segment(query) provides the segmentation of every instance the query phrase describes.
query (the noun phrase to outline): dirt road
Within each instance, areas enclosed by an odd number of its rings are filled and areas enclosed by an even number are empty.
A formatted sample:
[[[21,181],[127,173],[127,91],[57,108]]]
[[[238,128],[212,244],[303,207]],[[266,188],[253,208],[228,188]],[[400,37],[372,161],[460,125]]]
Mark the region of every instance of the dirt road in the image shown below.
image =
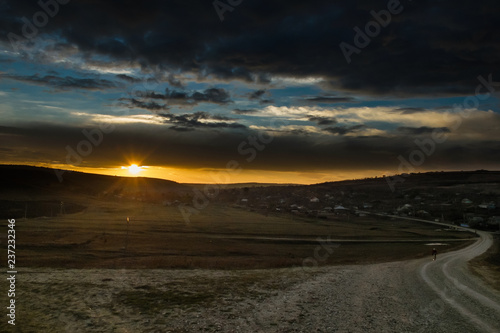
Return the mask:
[[[472,277],[467,269],[467,261],[485,252],[492,244],[492,238],[490,234],[483,232],[479,232],[481,238],[474,244],[467,248],[440,256],[436,262],[429,262],[420,267],[420,275],[425,282],[440,298],[447,307],[451,307],[470,323],[474,325],[478,330],[485,332],[500,332],[500,298],[498,294],[493,293],[491,289],[486,287],[476,279]]]
[[[231,313],[232,321],[214,312],[201,316],[206,324],[193,323],[193,329],[214,326],[225,332],[415,332],[500,332],[500,294],[487,286],[467,270],[467,261],[481,254],[489,248],[492,242],[491,234],[480,233],[481,238],[474,244],[464,249],[438,256],[437,261],[432,261],[431,257],[420,260],[359,266],[334,267],[318,271],[316,276],[289,289],[281,291],[278,295],[256,302],[239,313]]]
[[[19,274],[18,314],[16,328],[20,332],[271,332],[467,332],[500,332],[500,294],[487,286],[467,270],[466,261],[484,252],[491,243],[491,235],[480,233],[481,238],[467,248],[438,256],[436,261],[432,261],[430,253],[426,259],[367,265],[337,266],[317,268],[295,268],[243,271],[178,270],[24,269]],[[1,322],[0,331],[13,331]],[[341,246],[334,251],[343,251]]]

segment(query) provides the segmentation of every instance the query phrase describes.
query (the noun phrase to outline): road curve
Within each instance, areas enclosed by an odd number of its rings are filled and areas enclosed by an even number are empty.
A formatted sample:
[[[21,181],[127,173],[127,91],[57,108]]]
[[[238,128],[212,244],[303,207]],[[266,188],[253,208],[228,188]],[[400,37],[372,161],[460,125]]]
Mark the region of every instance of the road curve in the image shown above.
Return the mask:
[[[463,249],[438,256],[437,261],[429,261],[421,265],[419,271],[420,275],[425,283],[437,294],[445,305],[451,307],[482,332],[487,332],[496,333],[500,331],[500,299],[497,293],[493,292],[474,277],[470,273],[467,269],[467,261],[484,253],[493,243],[492,237],[489,233],[483,232],[477,232],[481,236],[475,243],[468,247]]]
[[[255,310],[246,325],[239,326],[239,331],[246,332],[371,332],[468,333],[500,333],[500,293],[487,286],[483,281],[468,270],[467,261],[484,253],[493,243],[492,236],[484,232],[477,232],[480,236],[475,243],[463,249],[438,255],[437,260],[433,261],[429,252],[429,257],[423,259],[368,265],[336,266],[324,269],[321,273],[291,289],[284,290],[276,296],[255,304]]]

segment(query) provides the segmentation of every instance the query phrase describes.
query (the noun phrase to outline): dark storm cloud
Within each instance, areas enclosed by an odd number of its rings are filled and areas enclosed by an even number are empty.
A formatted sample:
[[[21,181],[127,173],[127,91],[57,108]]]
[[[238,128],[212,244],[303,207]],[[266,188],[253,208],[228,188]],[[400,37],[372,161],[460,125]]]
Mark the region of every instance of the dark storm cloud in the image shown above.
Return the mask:
[[[407,135],[421,135],[430,134],[434,132],[434,131],[438,131],[441,133],[449,133],[451,132],[447,127],[435,128],[423,126],[424,127],[398,127],[396,131],[400,134]]]
[[[143,101],[133,98],[119,98],[118,106],[123,106],[131,109],[136,108],[138,108],[153,111],[162,111],[169,110],[169,107],[165,104],[160,104],[153,101]]]
[[[38,28],[37,38],[47,36],[58,39],[60,44],[74,45],[85,54],[103,55],[119,61],[134,61],[146,68],[164,68],[197,73],[203,77],[210,75],[223,79],[236,79],[264,83],[273,75],[297,77],[319,76],[325,78],[324,87],[373,94],[421,95],[426,94],[473,94],[477,76],[492,73],[495,80],[500,74],[500,46],[496,34],[500,27],[500,8],[495,0],[475,1],[461,1],[459,6],[452,1],[401,1],[402,12],[391,17],[391,21],[357,54],[353,54],[351,64],[347,63],[339,46],[342,41],[354,45],[355,27],[364,30],[366,23],[372,21],[371,10],[378,11],[387,9],[387,1],[300,1],[280,0],[271,2],[262,0],[247,1],[230,12],[225,12],[225,20],[221,22],[210,1],[106,1],[74,0],[65,5],[60,5],[59,12],[42,28]],[[41,10],[36,1],[4,0],[0,23],[0,38],[9,43],[9,32],[22,37],[23,17],[32,18],[33,14]]]
[[[223,121],[230,121],[237,120],[237,119],[229,117],[222,115],[214,114],[216,115],[210,115],[210,119],[218,120]]]
[[[318,96],[314,97],[310,97],[303,100],[309,103],[344,103],[353,102],[354,100],[353,98],[349,97],[337,97],[321,96]]]
[[[252,109],[234,109],[231,111],[235,114],[241,115],[245,115],[254,114],[258,112],[258,110]]]
[[[160,93],[158,93],[154,91],[137,91],[136,94],[136,96],[141,98],[160,99],[167,99],[167,96]]]
[[[361,129],[366,128],[366,125],[364,125],[360,124],[362,125],[357,125],[345,127],[340,126],[336,127],[328,127],[323,129],[323,130],[332,134],[343,135],[344,135],[355,132]]]
[[[266,92],[267,91],[262,89],[253,92],[249,94],[249,99],[253,100],[260,99]]]
[[[262,99],[258,102],[261,104],[270,104],[274,103],[274,100],[272,99]]]
[[[167,88],[164,94],[154,91],[136,91],[135,95],[140,98],[164,100],[168,100],[168,103],[172,105],[196,105],[200,103],[213,103],[222,105],[232,103],[230,95],[226,90],[218,88],[210,88],[200,92],[196,91],[191,93],[180,90],[174,90]]]
[[[128,82],[131,83],[136,83],[141,81],[141,80],[130,76],[125,74],[120,74],[116,75],[117,78]]]
[[[457,107],[453,106],[454,105],[444,105],[442,106],[437,106],[432,109],[437,110],[451,110]]]
[[[412,138],[402,136],[397,139],[372,136],[368,137],[329,136],[323,137],[290,134],[282,133],[258,153],[258,158],[248,163],[250,155],[245,149],[251,148],[249,137],[258,138],[258,133],[249,129],[242,128],[237,131],[203,131],[194,118],[203,116],[166,116],[167,121],[175,125],[175,130],[165,131],[163,127],[144,124],[119,125],[111,132],[104,134],[101,144],[93,147],[80,166],[113,167],[123,165],[129,157],[139,161],[144,165],[180,167],[185,168],[224,168],[228,161],[237,160],[244,169],[288,171],[327,170],[364,170],[368,164],[372,168],[382,170],[396,170],[400,162],[398,156],[406,156],[416,148]],[[67,164],[68,146],[76,151],[79,143],[88,138],[81,132],[84,128],[41,124],[34,124],[26,127],[0,127],[0,157],[6,161],[58,162]],[[479,165],[493,165],[500,162],[499,146],[498,141],[484,140],[472,144],[467,142],[454,142],[450,140],[438,146],[439,153],[431,156],[425,161],[431,165],[435,162],[443,167],[456,167],[456,162],[467,163],[473,161]],[[242,143],[244,150],[237,149]],[[87,132],[93,128],[85,128]]]
[[[202,92],[195,92],[190,96],[188,96],[188,100],[192,100],[196,103],[207,102],[219,104],[226,104],[231,103],[230,96],[228,92],[223,89],[215,88],[210,88]]]
[[[273,100],[269,98],[271,95],[268,91],[264,89],[260,89],[250,93],[248,95],[249,100],[255,101],[259,101],[260,104],[268,104],[273,103]]]
[[[404,114],[412,114],[417,113],[426,112],[426,110],[425,108],[417,107],[406,107],[402,108],[398,108],[392,111],[395,113]]]
[[[182,106],[193,106],[203,102],[204,103],[212,103],[222,105],[232,103],[229,93],[226,90],[217,88],[210,88],[200,92],[196,91],[191,93],[180,90],[172,90],[167,88],[164,93],[153,91],[144,91],[138,90],[134,92],[133,97],[123,97],[119,99],[118,105],[130,108],[139,108],[153,111],[166,110],[170,109],[173,105]],[[163,103],[156,102],[158,101],[163,101]]]
[[[167,76],[167,81],[172,87],[181,88],[181,89],[185,87],[185,85],[178,79],[173,75],[171,74]]]
[[[26,83],[52,87],[60,91],[75,89],[94,90],[109,89],[119,87],[116,83],[105,79],[95,78],[77,78],[69,76],[62,77],[54,75],[48,75],[42,76],[37,74],[29,76],[16,75],[0,74],[0,78],[4,78],[24,82]]]
[[[324,125],[332,125],[338,122],[333,118],[323,117],[313,116],[309,116],[308,119],[309,121],[314,122],[321,126]]]
[[[1,80],[15,80],[63,91],[78,89],[96,91],[109,90],[143,82],[142,92],[135,90],[117,101],[121,106],[143,109],[162,116],[165,124],[148,125],[139,123],[119,125],[84,161],[98,167],[122,165],[126,153],[144,154],[144,164],[199,168],[204,167],[224,167],[228,161],[235,159],[244,162],[248,156],[238,151],[238,146],[258,133],[230,117],[200,112],[181,114],[167,113],[173,107],[189,109],[204,103],[210,103],[208,110],[221,109],[221,113],[232,111],[234,115],[260,115],[255,105],[271,103],[273,98],[292,108],[294,103],[347,103],[365,100],[367,109],[385,98],[370,99],[372,95],[398,97],[411,96],[474,95],[478,83],[477,76],[492,73],[493,81],[500,81],[500,45],[497,34],[500,29],[500,6],[494,0],[472,1],[401,0],[402,12],[391,17],[391,21],[347,62],[338,45],[342,42],[354,45],[355,27],[363,28],[373,19],[370,11],[387,10],[387,1],[265,0],[244,1],[220,21],[211,1],[190,1],[72,0],[65,4],[27,39],[23,37],[23,25],[41,10],[38,1],[6,0],[0,2],[0,40],[9,46],[14,32],[16,40],[27,45],[17,56],[5,51],[1,57],[20,57],[0,75]],[[272,141],[247,168],[259,170],[308,170],[385,168],[393,171],[399,163],[398,155],[415,150],[415,136],[429,134],[436,130],[451,132],[446,128],[420,127],[401,127],[391,132],[391,137],[375,136],[356,137],[368,129],[365,125],[341,126],[334,118],[307,116],[313,112],[301,111],[300,117],[319,126],[319,130],[296,125],[269,132],[277,134]],[[67,145],[73,147],[86,138],[78,127],[35,124],[28,128],[1,128],[0,156],[27,161],[64,161]],[[459,143],[453,134],[428,161],[444,167],[460,161],[499,162],[497,131],[490,118],[483,115],[474,122],[471,116],[464,120],[456,134],[467,138]],[[29,75],[32,67],[51,66],[62,72],[90,68],[107,74],[76,77],[50,72],[45,75]],[[425,112],[416,98],[393,108],[393,113],[408,115]],[[266,117],[247,117],[255,121],[256,128],[266,128]],[[381,130],[386,129],[382,121],[367,124]],[[131,75],[112,75],[125,67]],[[245,103],[234,103],[230,96],[243,98]],[[242,80],[246,83],[224,84],[226,80]],[[151,91],[147,88],[161,84],[161,91]],[[205,89],[207,84],[223,88]],[[143,80],[141,76],[152,76],[156,79]]]
[[[216,115],[212,115],[206,112],[194,112],[196,113],[188,114],[177,115],[171,114],[158,114],[164,118],[165,118],[165,122],[173,125],[170,129],[178,131],[186,131],[193,130],[197,128],[201,128],[218,129],[222,128],[235,129],[246,129],[246,126],[238,123],[232,122],[228,122],[235,120],[226,116]],[[216,121],[204,122],[201,120],[214,120]]]
[[[416,4],[404,3],[405,9],[358,55],[354,55],[352,63],[348,66],[338,46],[341,41],[353,44],[354,26],[363,27],[371,18],[369,11],[385,9],[386,3],[338,1],[334,4],[326,1],[276,1],[272,3],[255,0],[227,14],[228,18],[221,24],[210,2],[191,3],[151,1],[142,5],[135,2],[110,1],[99,5],[86,1],[73,1],[60,8],[60,12],[40,33],[58,32],[70,43],[74,43],[83,51],[108,55],[115,58],[140,61],[144,66],[161,64],[198,72],[203,75],[212,74],[222,78],[237,78],[252,80],[252,74],[261,77],[266,73],[300,76],[316,75],[338,79],[330,82],[333,86],[356,90],[383,92],[396,87],[400,89],[419,87],[420,92],[445,89],[444,82],[459,82],[459,87],[450,90],[456,93],[464,91],[466,82],[485,71],[498,70],[498,64],[487,59],[498,59],[498,45],[491,32],[495,30],[498,11],[495,2],[461,2],[460,11],[451,3],[421,1]],[[41,10],[34,2],[8,1],[2,22],[3,38],[10,32],[21,32],[21,18]],[[467,64],[468,71],[448,71],[454,67],[463,67]],[[425,68],[428,73],[424,76],[418,68]],[[309,61],[312,53],[316,61]]]

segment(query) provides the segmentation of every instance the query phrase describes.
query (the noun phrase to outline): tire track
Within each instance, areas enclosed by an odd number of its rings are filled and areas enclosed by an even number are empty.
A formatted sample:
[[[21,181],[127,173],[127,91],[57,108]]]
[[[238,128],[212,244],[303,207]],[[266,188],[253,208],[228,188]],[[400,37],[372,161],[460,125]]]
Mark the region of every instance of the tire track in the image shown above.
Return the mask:
[[[491,235],[485,232],[477,232],[481,237],[477,242],[467,248],[442,255],[437,260],[426,263],[420,267],[419,271],[422,278],[429,287],[448,305],[458,312],[465,318],[479,329],[485,332],[495,333],[500,331],[500,296],[496,293],[485,294],[486,290],[483,286],[481,281],[470,274],[466,268],[467,261],[482,254],[492,245],[493,241]]]

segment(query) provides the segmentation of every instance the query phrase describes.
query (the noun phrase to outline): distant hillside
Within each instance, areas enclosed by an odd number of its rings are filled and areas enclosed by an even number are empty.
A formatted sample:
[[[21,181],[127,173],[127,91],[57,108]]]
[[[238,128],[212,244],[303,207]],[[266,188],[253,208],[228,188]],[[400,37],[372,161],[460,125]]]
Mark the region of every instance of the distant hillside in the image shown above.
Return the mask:
[[[271,183],[263,183],[252,182],[248,183],[237,183],[221,184],[220,187],[226,189],[240,189],[244,188],[265,187],[286,186],[302,186],[299,184],[295,184],[289,183],[291,184]],[[188,185],[195,188],[202,189],[208,184],[200,183],[187,183],[184,185]]]
[[[264,214],[290,214],[294,216],[338,220],[350,215],[360,215],[367,211],[405,217],[412,216],[433,221],[444,221],[458,225],[463,224],[483,230],[499,230],[498,216],[500,216],[500,172],[479,170],[468,172],[433,172],[404,175],[322,183],[313,185],[292,186],[249,187],[241,189],[222,189],[216,200],[222,203]]]
[[[120,195],[139,193],[147,193],[152,195],[170,192],[185,192],[192,189],[188,186],[167,180],[139,177],[135,178],[131,177],[122,177],[101,175],[70,171],[65,171],[61,182],[56,174],[56,170],[48,168],[16,165],[0,165],[0,183],[2,187],[2,193],[30,195],[50,194],[75,193],[89,195],[93,196]]]
[[[447,187],[452,186],[471,184],[492,183],[496,183],[500,182],[500,171],[476,170],[478,171],[459,171],[415,173],[409,174],[404,174],[387,177],[370,178],[364,179],[329,182],[313,185],[311,185],[316,187],[327,186],[341,186],[370,187],[374,188],[378,187],[393,188],[396,190],[403,190],[411,188],[443,186]]]

